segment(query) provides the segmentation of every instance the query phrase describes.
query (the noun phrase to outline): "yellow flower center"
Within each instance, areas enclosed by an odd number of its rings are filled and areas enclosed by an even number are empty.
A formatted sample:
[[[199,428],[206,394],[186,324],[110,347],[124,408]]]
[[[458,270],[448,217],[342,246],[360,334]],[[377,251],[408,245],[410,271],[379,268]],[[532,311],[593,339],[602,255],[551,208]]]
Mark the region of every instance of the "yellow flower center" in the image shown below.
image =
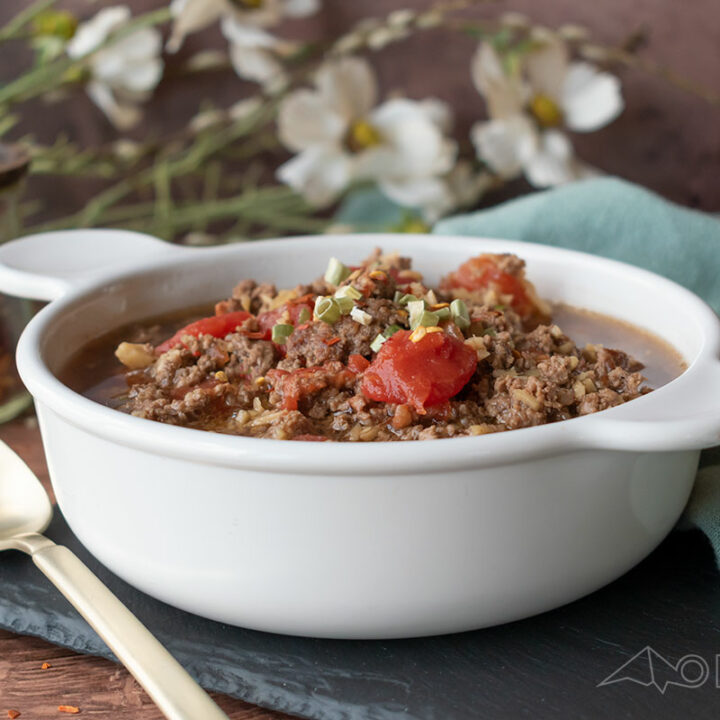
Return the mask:
[[[352,122],[346,136],[346,145],[349,150],[354,153],[358,153],[364,150],[380,145],[382,142],[382,137],[378,129],[365,119],[360,119]]]
[[[231,2],[242,9],[249,10],[256,10],[261,8],[264,4],[264,0],[231,0]]]
[[[530,102],[530,110],[542,127],[551,127],[560,125],[562,121],[563,117],[562,111],[555,101],[547,95],[539,94],[534,96]]]
[[[77,18],[70,12],[63,10],[47,10],[38,14],[35,18],[32,26],[33,34],[37,36],[53,36],[68,40],[74,36],[78,23]]]
[[[393,232],[413,234],[427,234],[430,230],[430,226],[417,216],[406,215],[401,222],[390,228]]]

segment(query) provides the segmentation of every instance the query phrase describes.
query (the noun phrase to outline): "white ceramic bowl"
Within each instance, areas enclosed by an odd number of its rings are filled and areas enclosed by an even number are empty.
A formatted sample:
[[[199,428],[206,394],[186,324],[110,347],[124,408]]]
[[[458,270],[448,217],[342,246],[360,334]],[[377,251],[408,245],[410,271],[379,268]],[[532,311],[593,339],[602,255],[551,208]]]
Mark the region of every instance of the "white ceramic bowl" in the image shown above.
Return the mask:
[[[131,232],[86,230],[28,237],[0,247],[0,289],[13,294],[53,300],[28,326],[17,349],[20,373],[35,399],[52,480],[61,509],[76,535],[107,567],[138,588],[173,605],[220,621],[269,631],[325,637],[386,638],[462,631],[521,618],[567,603],[612,581],[649,553],[674,526],[692,489],[700,448],[720,443],[720,323],[711,309],[690,292],[659,276],[616,262],[565,250],[510,241],[411,235],[328,236],[269,241],[209,249],[178,248]],[[73,352],[90,338],[122,323],[225,297],[240,278],[254,277],[287,286],[317,276],[332,254],[354,263],[377,245],[409,255],[431,282],[477,253],[513,251],[527,260],[528,273],[542,296],[615,316],[652,331],[679,349],[690,366],[683,375],[655,392],[619,407],[573,420],[487,436],[421,442],[360,444],[289,442],[228,436],[156,423],[110,410],[69,390],[54,376]]]

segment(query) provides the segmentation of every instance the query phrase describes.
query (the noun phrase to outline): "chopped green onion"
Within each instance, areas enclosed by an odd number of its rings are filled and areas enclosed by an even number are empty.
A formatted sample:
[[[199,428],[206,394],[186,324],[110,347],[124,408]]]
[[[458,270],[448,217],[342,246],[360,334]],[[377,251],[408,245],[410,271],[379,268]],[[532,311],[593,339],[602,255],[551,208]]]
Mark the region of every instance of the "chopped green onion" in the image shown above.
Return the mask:
[[[274,343],[283,345],[294,330],[294,325],[280,323],[273,326],[271,333],[271,338]]]
[[[335,293],[333,297],[338,298],[346,297],[354,300],[358,300],[362,297],[362,293],[351,285],[350,285],[340,287]]]
[[[382,334],[378,334],[372,342],[369,348],[374,352],[378,352],[383,344],[388,340]]]
[[[450,305],[450,310],[454,323],[462,330],[467,329],[470,325],[470,316],[466,303],[461,299],[454,299]]]
[[[503,304],[496,304],[493,309],[497,311],[505,311],[507,308],[507,306]]]
[[[317,298],[314,309],[314,316],[318,319],[329,324],[333,324],[339,320],[342,314],[341,309],[337,302],[334,298],[326,296],[321,296]]]
[[[351,274],[351,270],[335,257],[331,257],[327,269],[324,276],[325,281],[333,285],[338,285]]]
[[[482,335],[495,336],[497,335],[497,332],[495,328],[488,328],[484,330],[483,329]]]
[[[354,306],[354,300],[349,297],[335,297],[334,300],[343,315],[350,313]]]
[[[423,326],[428,327],[437,325],[439,321],[439,317],[437,313],[425,310],[424,301],[413,301],[408,303],[409,317],[409,324],[412,331],[419,326]]]
[[[438,325],[439,319],[437,313],[425,310],[422,314],[419,319],[418,326],[433,327]]]
[[[424,301],[411,294],[401,294],[399,298],[395,302],[401,305],[408,305],[412,302],[424,302]]]
[[[298,324],[303,324],[307,322],[311,319],[311,314],[307,306],[303,306],[300,311],[298,317],[298,321],[297,319]]]
[[[405,294],[398,290],[396,290],[393,297],[393,302],[397,304],[398,303],[399,303],[401,299],[404,295]]]
[[[360,324],[367,326],[372,322],[372,315],[364,311],[360,308],[356,306],[357,307],[353,307],[350,313],[351,318]]]
[[[398,324],[392,324],[386,328],[383,332],[384,338],[389,338],[398,331],[402,329]]]
[[[439,320],[445,320],[451,317],[451,313],[450,308],[446,306],[446,307],[439,308],[433,311],[437,315]]]
[[[411,330],[418,326],[420,318],[425,310],[425,303],[421,300],[413,300],[407,303],[407,307],[409,314],[409,323]]]

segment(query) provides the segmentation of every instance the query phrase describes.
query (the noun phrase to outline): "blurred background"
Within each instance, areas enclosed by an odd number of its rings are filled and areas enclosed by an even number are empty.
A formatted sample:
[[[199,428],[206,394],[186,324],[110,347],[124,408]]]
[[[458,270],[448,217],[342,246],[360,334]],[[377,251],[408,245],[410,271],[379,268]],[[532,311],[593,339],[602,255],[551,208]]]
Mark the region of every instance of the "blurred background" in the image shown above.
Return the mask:
[[[676,202],[710,211],[720,211],[720,108],[649,73],[624,68],[620,74],[626,107],[620,118],[597,132],[572,137],[579,156],[596,167],[651,188]],[[683,3],[672,0],[604,0],[600,2],[569,0],[517,0],[485,3],[463,12],[463,17],[495,17],[510,10],[527,13],[534,21],[553,27],[570,22],[589,28],[594,38],[610,45],[631,46],[639,58],[671,69],[688,81],[720,93],[720,4],[715,0],[695,0]],[[385,92],[400,89],[410,97],[438,96],[451,104],[456,116],[456,136],[466,137],[470,125],[484,114],[484,102],[472,86],[469,73],[469,60],[477,43],[473,37],[439,28],[394,44],[371,56]],[[138,139],[173,131],[187,121],[202,100],[209,97],[223,107],[254,91],[252,85],[227,72],[211,72],[190,76],[182,72],[183,63],[201,48],[228,45],[216,25],[188,37],[178,54],[165,56],[166,75],[145,111],[144,121],[128,135]],[[115,129],[81,92],[49,106],[42,100],[30,101],[23,112],[23,123],[8,134],[11,139],[30,133],[47,145],[61,132],[84,146],[101,144],[117,136]],[[325,0],[321,12],[304,19],[284,22],[277,33],[309,40],[338,35],[363,17],[386,14],[394,8],[427,8],[430,4],[422,0]],[[37,178],[33,191],[42,196],[52,216],[64,208],[77,207],[95,186],[93,180],[63,184],[47,178]],[[11,80],[30,60],[30,52],[11,42],[0,47],[0,84]],[[83,19],[108,3],[65,0],[59,4]],[[28,0],[4,0],[0,5],[0,24],[29,4]],[[165,6],[161,0],[131,0],[127,3],[135,13]],[[521,180],[501,191],[500,198],[528,189]]]

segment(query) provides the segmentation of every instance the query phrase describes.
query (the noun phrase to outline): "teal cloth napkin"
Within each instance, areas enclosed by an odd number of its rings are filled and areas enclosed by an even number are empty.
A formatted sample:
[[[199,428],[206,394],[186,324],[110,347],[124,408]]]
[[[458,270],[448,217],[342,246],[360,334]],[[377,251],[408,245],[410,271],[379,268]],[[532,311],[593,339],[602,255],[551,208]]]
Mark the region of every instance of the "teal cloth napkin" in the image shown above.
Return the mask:
[[[437,234],[495,237],[519,240],[575,249],[631,263],[665,276],[694,291],[720,313],[720,220],[699,212],[677,206],[642,188],[615,178],[600,178],[570,184],[559,188],[532,194],[489,209],[444,219],[432,231]],[[706,534],[711,543],[720,567],[720,447],[703,452],[695,487],[679,527],[697,527]]]

